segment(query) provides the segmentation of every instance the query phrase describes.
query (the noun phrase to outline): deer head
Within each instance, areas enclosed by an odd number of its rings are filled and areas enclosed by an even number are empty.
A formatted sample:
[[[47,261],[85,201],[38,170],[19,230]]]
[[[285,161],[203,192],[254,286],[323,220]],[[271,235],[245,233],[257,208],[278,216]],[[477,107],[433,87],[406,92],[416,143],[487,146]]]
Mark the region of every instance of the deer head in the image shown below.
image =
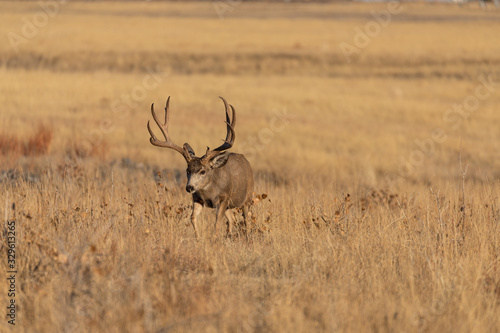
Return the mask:
[[[187,163],[187,176],[188,180],[186,188],[186,192],[193,193],[209,187],[216,175],[218,169],[224,166],[229,158],[229,154],[226,150],[232,147],[235,139],[235,133],[234,129],[235,123],[235,110],[233,106],[228,104],[224,98],[220,97],[224,103],[226,115],[226,122],[227,130],[226,137],[222,145],[212,150],[207,147],[206,153],[201,157],[196,157],[193,149],[188,143],[184,143],[182,148],[174,143],[170,138],[168,130],[169,120],[169,103],[170,97],[168,97],[165,109],[165,122],[161,123],[154,110],[154,104],[151,105],[151,112],[154,120],[160,129],[165,139],[166,140],[160,142],[151,129],[149,121],[147,127],[151,136],[150,140],[151,144],[160,147],[173,149],[181,154],[185,159]]]

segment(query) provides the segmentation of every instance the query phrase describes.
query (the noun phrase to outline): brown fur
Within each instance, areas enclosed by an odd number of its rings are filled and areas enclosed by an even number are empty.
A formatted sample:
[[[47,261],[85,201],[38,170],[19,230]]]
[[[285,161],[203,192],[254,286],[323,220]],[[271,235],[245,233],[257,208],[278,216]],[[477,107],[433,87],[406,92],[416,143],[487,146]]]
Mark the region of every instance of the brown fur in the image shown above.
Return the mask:
[[[208,161],[206,154],[201,158],[196,157],[189,161],[187,170],[188,178],[186,190],[193,194],[193,210],[191,221],[197,235],[198,235],[198,229],[196,221],[199,214],[204,206],[217,209],[217,215],[214,228],[217,233],[217,226],[225,214],[228,219],[228,233],[232,231],[233,220],[231,209],[242,208],[244,214],[245,222],[247,229],[249,225],[248,216],[248,208],[251,203],[253,190],[253,173],[250,164],[243,155],[234,153],[222,153]],[[213,161],[217,159],[224,160],[218,165]],[[204,171],[205,175],[199,175]]]

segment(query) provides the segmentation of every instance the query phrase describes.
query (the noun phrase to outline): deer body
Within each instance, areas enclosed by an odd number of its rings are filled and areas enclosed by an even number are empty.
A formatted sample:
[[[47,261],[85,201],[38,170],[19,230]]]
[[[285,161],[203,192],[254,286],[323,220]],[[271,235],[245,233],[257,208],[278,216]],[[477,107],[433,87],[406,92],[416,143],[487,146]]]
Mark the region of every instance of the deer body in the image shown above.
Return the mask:
[[[239,208],[250,201],[252,197],[253,179],[245,176],[252,173],[250,165],[244,156],[240,154],[230,153],[228,155],[227,162],[222,166],[213,170],[213,173],[205,186],[198,189],[193,193],[193,197],[201,199],[206,206],[210,208],[214,208],[223,202],[228,200],[228,209]],[[190,171],[188,175],[187,191],[191,192],[189,186],[197,185],[192,176],[194,172]]]
[[[197,237],[199,236],[197,222],[197,218],[204,206],[217,209],[214,229],[216,234],[218,224],[225,216],[228,220],[228,233],[231,233],[234,222],[234,215],[232,209],[238,208],[242,209],[248,236],[248,208],[251,204],[253,189],[253,174],[250,164],[242,154],[230,153],[225,151],[233,146],[235,135],[235,109],[222,98],[226,109],[226,116],[227,134],[223,144],[214,150],[207,149],[206,155],[196,158],[194,151],[187,142],[182,148],[174,144],[171,140],[168,133],[168,119],[169,97],[166,102],[164,125],[160,123],[155,113],[152,104],[151,109],[153,117],[165,137],[165,141],[159,141],[153,133],[148,123],[148,127],[151,137],[150,142],[156,146],[174,149],[183,155],[187,163],[187,180],[186,191],[192,194],[193,200],[193,209],[191,217],[191,221]],[[228,115],[232,110],[232,120]]]
[[[191,221],[196,233],[198,229],[196,221],[199,214],[203,206],[217,209],[217,215],[214,228],[217,229],[217,226],[222,219],[224,214],[227,217],[229,224],[228,232],[231,233],[234,220],[233,214],[231,210],[235,208],[243,208],[243,212],[246,222],[248,215],[247,207],[251,204],[253,189],[253,180],[252,171],[249,163],[243,155],[232,153],[221,154],[218,163],[224,164],[210,170],[210,166],[204,166],[201,158],[196,162],[188,164],[188,182],[186,188],[187,191],[193,194],[193,210]],[[204,175],[200,175],[200,170],[209,169]]]

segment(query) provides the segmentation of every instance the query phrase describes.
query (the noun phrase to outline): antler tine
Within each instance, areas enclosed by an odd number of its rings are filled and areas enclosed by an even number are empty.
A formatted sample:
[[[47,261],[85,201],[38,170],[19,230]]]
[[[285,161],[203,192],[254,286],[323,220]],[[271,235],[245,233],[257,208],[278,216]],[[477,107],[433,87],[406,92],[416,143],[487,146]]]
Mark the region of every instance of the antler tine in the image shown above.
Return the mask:
[[[225,140],[223,140],[224,142],[222,145],[212,150],[215,151],[223,151],[228,149],[231,148],[234,142],[235,136],[235,132],[231,124],[226,121],[228,132]]]
[[[228,104],[226,100],[222,97],[220,97],[224,103],[226,115],[226,119],[225,122],[227,126],[227,130],[226,137],[222,145],[212,150],[207,149],[206,156],[209,158],[213,157],[219,153],[232,147],[234,143],[235,137],[235,132],[234,128],[235,124],[235,110],[233,106]],[[231,110],[232,118],[228,115]]]
[[[160,129],[166,141],[160,141],[155,135],[152,130],[150,126],[149,120],[147,126],[149,132],[151,136],[150,140],[151,144],[159,147],[168,148],[174,149],[180,153],[184,156],[186,160],[190,160],[190,156],[185,149],[180,147],[173,142],[170,138],[168,131],[169,108],[169,104],[170,96],[169,96],[166,103],[165,112],[165,122],[162,124],[158,118],[154,110],[154,102],[151,106],[151,112],[154,120],[157,125]]]
[[[226,124],[228,125],[226,139],[223,141],[227,142],[234,141],[233,136],[234,136],[235,120],[236,122],[235,115],[235,110],[233,106],[228,104],[226,100],[222,97],[218,97],[221,98],[224,103],[226,115]],[[231,119],[229,116],[229,111],[231,111]]]

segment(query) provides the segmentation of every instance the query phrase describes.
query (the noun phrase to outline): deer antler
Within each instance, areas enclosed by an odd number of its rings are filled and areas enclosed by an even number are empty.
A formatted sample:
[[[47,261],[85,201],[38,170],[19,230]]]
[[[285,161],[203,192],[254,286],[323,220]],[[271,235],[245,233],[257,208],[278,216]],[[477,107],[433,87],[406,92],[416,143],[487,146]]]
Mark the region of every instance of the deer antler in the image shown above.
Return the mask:
[[[188,150],[189,145],[186,143],[183,148],[175,144],[170,138],[168,130],[169,110],[169,105],[170,95],[166,101],[165,114],[165,120],[163,125],[159,120],[154,110],[154,102],[151,106],[151,112],[154,120],[160,129],[166,141],[160,141],[155,135],[151,129],[149,120],[147,126],[148,130],[151,136],[150,141],[152,145],[160,147],[173,149],[177,151],[182,154],[185,159],[189,162],[191,155]]]
[[[223,144],[215,149],[211,150],[207,147],[206,158],[209,160],[217,155],[222,152],[232,147],[235,139],[235,129],[234,131],[235,123],[235,110],[233,106],[228,104],[226,100],[222,97],[220,97],[224,103],[226,115],[227,134]],[[232,115],[230,119],[229,112],[231,111]]]

